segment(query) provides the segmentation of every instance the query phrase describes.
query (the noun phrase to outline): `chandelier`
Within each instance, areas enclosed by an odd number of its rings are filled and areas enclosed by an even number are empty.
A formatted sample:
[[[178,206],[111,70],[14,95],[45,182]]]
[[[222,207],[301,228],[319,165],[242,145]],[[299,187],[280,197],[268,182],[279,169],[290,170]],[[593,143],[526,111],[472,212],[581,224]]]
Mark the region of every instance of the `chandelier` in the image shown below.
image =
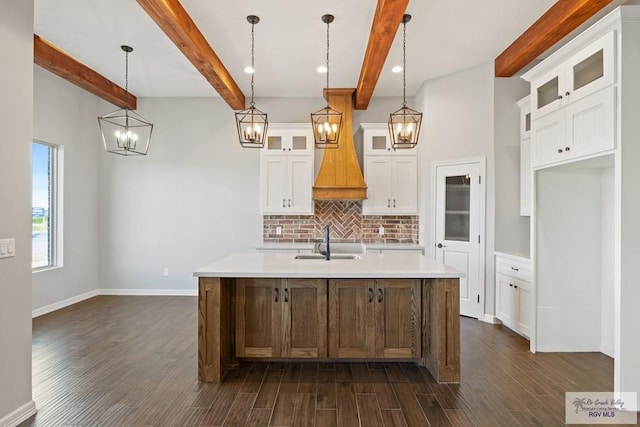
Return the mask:
[[[127,156],[140,155],[147,155],[150,143],[153,128],[153,124],[143,118],[134,111],[129,109],[128,74],[128,56],[134,49],[129,46],[124,45],[120,47],[125,53],[125,107],[100,117],[98,119],[105,151],[115,154]]]
[[[390,114],[388,125],[393,149],[400,149],[413,148],[417,145],[420,131],[422,117],[422,113],[408,107],[406,103],[406,25],[411,19],[411,15],[405,14],[402,19],[403,29],[403,104],[400,109]]]
[[[342,126],[342,113],[332,109],[328,104],[324,108],[311,114],[311,119],[314,135],[314,140],[316,148],[338,148],[339,138]],[[334,19],[334,15],[326,14],[322,16],[322,21],[327,25],[326,48],[326,89],[329,90],[329,28]]]
[[[249,108],[239,111],[235,113],[239,141],[241,146],[247,148],[263,148],[268,125],[267,114],[259,110],[255,107],[254,98],[255,50],[254,46],[255,44],[254,27],[260,20],[258,16],[252,15],[248,15],[247,20],[251,25],[251,67],[246,68],[245,71],[251,73],[251,99]]]

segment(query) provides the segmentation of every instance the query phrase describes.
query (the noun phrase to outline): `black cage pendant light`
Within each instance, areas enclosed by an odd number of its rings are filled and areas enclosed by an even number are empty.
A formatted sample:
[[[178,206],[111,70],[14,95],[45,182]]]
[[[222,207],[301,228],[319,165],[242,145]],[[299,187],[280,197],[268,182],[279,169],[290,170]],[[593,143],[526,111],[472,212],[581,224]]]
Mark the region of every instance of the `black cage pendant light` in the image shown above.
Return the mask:
[[[247,20],[251,25],[251,67],[249,71],[251,74],[251,99],[249,108],[235,113],[239,140],[242,147],[249,148],[263,148],[268,126],[267,114],[255,108],[254,99],[255,50],[254,26],[260,21],[258,16],[252,15],[248,15]]]
[[[422,117],[422,113],[407,107],[406,100],[406,25],[411,19],[411,15],[405,14],[402,19],[403,29],[403,103],[402,108],[390,114],[388,125],[393,149],[413,148],[417,145],[420,131]]]
[[[124,45],[120,47],[125,53],[125,107],[98,118],[100,128],[105,151],[115,154],[127,156],[142,155],[147,155],[150,143],[153,128],[153,124],[143,118],[134,111],[129,109],[128,74],[128,56],[134,49],[129,46]]]
[[[311,119],[314,135],[315,146],[318,148],[338,148],[339,138],[342,126],[342,113],[330,108],[328,104],[324,108],[311,114]],[[322,20],[327,26],[326,61],[326,89],[329,90],[329,27],[334,19],[333,15],[327,14],[322,16]]]

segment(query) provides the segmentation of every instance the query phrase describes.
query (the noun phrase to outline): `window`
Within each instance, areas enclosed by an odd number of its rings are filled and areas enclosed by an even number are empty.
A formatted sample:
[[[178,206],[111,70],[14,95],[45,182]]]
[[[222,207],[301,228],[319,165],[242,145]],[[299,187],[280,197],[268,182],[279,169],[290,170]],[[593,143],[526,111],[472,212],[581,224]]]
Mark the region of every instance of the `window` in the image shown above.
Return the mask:
[[[59,198],[59,184],[58,175],[60,163],[60,149],[56,146],[40,142],[33,142],[32,147],[32,269],[43,269],[61,265],[61,253],[59,249],[60,213],[57,202]]]

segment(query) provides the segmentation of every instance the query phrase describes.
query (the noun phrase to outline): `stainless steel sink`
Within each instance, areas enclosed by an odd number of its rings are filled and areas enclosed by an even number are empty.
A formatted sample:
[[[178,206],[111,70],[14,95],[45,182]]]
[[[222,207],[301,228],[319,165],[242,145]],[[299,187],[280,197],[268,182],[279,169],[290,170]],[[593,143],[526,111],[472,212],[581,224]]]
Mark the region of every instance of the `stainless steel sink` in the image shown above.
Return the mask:
[[[326,256],[319,254],[302,254],[300,255],[296,255],[293,259],[302,260],[324,260]],[[360,259],[360,256],[352,254],[331,254],[331,260],[355,260]]]

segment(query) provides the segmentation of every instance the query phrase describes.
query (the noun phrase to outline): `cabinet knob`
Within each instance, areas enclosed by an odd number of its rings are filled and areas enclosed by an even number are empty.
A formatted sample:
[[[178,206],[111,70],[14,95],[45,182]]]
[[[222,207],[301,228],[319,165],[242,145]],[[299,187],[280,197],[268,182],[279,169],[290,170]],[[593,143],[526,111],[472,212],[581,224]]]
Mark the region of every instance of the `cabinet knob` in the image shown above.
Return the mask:
[[[519,271],[519,269],[514,267],[511,267],[511,269],[515,271]]]
[[[560,147],[558,150],[558,153],[562,153],[563,151],[562,147],[561,149]]]
[[[390,148],[387,148],[387,151],[390,151]]]
[[[277,304],[279,297],[279,292],[278,288],[275,288],[274,291],[274,295],[275,301]]]
[[[283,199],[282,206],[283,208],[286,207],[286,199]]]
[[[565,151],[570,151],[570,147],[565,147]]]
[[[396,199],[393,199],[393,206],[395,209],[396,205]]]
[[[369,302],[370,304],[373,300],[373,289],[371,288],[368,289],[369,295]]]
[[[288,288],[285,288],[284,291],[284,302],[287,303],[289,299],[289,295]]]
[[[291,207],[291,199],[288,199],[288,207]]]
[[[383,299],[383,292],[381,288],[378,288],[378,303],[381,303]]]
[[[291,148],[289,148],[288,151],[291,151]]]
[[[570,93],[568,90],[565,94],[565,96],[569,96],[570,94]]]
[[[286,149],[284,148],[282,148],[282,151],[286,151]]]
[[[388,202],[387,205],[388,209],[391,205],[390,200],[389,198],[387,201]]]
[[[513,287],[513,284],[509,284],[510,287]]]
[[[563,99],[563,96],[561,95],[559,95],[557,99]]]
[[[519,287],[516,285],[514,285],[514,288],[516,289]]]

